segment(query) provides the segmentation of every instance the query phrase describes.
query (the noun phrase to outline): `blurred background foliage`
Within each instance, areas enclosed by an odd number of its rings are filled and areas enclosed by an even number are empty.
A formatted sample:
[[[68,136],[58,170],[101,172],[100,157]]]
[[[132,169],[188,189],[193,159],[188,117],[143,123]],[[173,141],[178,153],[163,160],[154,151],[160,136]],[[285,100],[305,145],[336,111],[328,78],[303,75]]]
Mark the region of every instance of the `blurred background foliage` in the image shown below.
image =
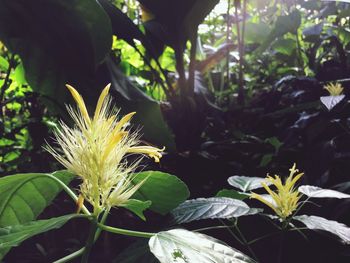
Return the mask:
[[[41,148],[49,140],[59,119],[69,120],[63,104],[73,103],[64,85],[68,83],[76,87],[86,100],[89,107],[93,108],[101,89],[110,82],[116,106],[124,113],[137,110],[134,127],[141,128],[148,143],[160,146],[165,145],[167,150],[160,169],[178,175],[189,185],[193,197],[213,195],[223,187],[228,177],[235,174],[259,176],[287,169],[294,161],[305,172],[304,183],[327,187],[335,187],[349,193],[350,149],[349,104],[347,98],[328,110],[319,100],[328,93],[322,88],[325,84],[337,81],[343,85],[346,98],[349,94],[350,58],[350,4],[340,2],[312,0],[123,0],[33,0],[0,0],[0,171],[2,175],[26,171],[51,171],[60,168]],[[349,203],[345,201],[333,208],[331,203],[322,210],[328,218],[350,223]],[[343,252],[339,254],[339,263],[348,252]]]

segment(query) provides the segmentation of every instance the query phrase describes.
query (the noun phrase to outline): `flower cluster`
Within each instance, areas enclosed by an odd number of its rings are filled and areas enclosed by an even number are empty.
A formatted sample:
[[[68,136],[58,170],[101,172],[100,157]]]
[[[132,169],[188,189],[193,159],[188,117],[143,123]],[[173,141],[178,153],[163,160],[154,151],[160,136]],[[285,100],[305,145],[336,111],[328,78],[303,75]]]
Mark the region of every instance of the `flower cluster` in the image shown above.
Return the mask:
[[[118,118],[118,112],[112,107],[109,92],[110,85],[106,86],[99,97],[93,117],[90,117],[82,97],[73,87],[66,85],[77,104],[77,110],[69,106],[67,108],[69,113],[75,122],[75,126],[71,128],[62,122],[60,124],[61,128],[55,132],[56,140],[62,150],[62,154],[49,145],[45,148],[64,166],[73,173],[79,176],[82,180],[80,187],[81,194],[93,207],[96,214],[107,208],[124,204],[139,188],[143,182],[133,185],[134,171],[143,155],[153,158],[157,163],[162,156],[161,152],[165,149],[160,149],[152,146],[140,145],[138,133],[132,132],[128,129],[128,124],[135,112],[130,113],[119,119]],[[140,154],[141,156],[134,161],[130,165],[124,157],[129,154]]]
[[[299,203],[300,195],[299,191],[295,187],[296,182],[303,176],[303,173],[299,173],[299,169],[296,169],[296,164],[289,170],[290,174],[283,184],[281,177],[276,174],[274,178],[268,175],[265,181],[269,182],[276,187],[277,191],[272,191],[270,187],[265,183],[261,183],[262,185],[269,195],[261,195],[254,193],[251,194],[251,197],[260,201],[271,208],[282,220],[284,220],[291,215],[297,208]]]
[[[330,96],[338,96],[342,94],[343,90],[344,89],[340,83],[334,83],[336,84],[331,83],[329,84],[325,86],[324,85],[324,89],[326,89],[330,94]]]

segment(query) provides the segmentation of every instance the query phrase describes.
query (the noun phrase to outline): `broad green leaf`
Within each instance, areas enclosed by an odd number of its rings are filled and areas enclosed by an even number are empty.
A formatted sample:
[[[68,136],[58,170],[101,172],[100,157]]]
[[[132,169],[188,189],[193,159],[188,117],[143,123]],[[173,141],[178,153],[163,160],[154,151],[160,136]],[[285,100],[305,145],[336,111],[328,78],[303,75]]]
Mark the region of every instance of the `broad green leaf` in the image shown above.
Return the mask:
[[[249,195],[244,193],[239,192],[234,190],[228,189],[221,189],[216,195],[216,197],[224,197],[236,199],[241,200],[243,200],[249,197]]]
[[[261,188],[263,182],[268,185],[272,184],[264,178],[257,177],[237,176],[233,176],[228,178],[228,183],[232,186],[239,189],[244,192],[245,192],[256,189]]]
[[[291,56],[297,46],[296,45],[296,41],[292,39],[288,38],[286,39],[280,39],[275,42],[272,46],[272,49],[277,52],[284,55],[289,56]]]
[[[247,22],[246,24],[245,33],[245,41],[247,41],[247,43],[261,43],[262,40],[266,38],[267,34],[268,36],[270,32],[271,31],[269,27],[266,23],[262,22],[255,23],[251,22]]]
[[[298,191],[307,196],[313,198],[336,198],[341,199],[346,198],[350,198],[350,195],[337,191],[329,189],[323,189],[319,187],[315,186],[307,185],[303,185],[298,188]]]
[[[304,40],[304,41],[309,42],[316,42],[321,39],[320,38],[320,37],[323,30],[324,24],[323,22],[316,24],[308,27],[303,30]]]
[[[151,210],[164,215],[169,212],[183,202],[189,197],[189,191],[185,183],[184,183],[176,176],[161,172],[157,171],[145,171],[137,174],[133,181],[134,184],[136,184],[147,178],[145,182],[137,192],[133,195],[132,199],[137,199],[143,201],[150,201],[153,203],[150,207]]]
[[[299,10],[294,10],[294,11],[287,15],[283,16],[278,16],[278,17],[274,26],[270,33],[262,42],[261,46],[257,49],[257,53],[260,53],[266,50],[276,39],[277,38],[281,37],[288,33],[296,34],[299,27],[301,23],[301,15]]]
[[[121,109],[122,113],[126,114],[133,111],[138,112],[133,119],[134,124],[142,127],[143,139],[152,142],[152,144],[159,145],[160,147],[165,146],[167,151],[173,151],[176,149],[174,137],[163,117],[160,106],[160,103],[152,99],[145,93],[136,87],[120,70],[115,62],[110,57],[106,59],[106,64],[111,78],[112,88],[118,93],[117,100],[117,104]]]
[[[87,216],[76,214],[69,214],[71,215],[60,216],[62,217],[53,218],[45,220],[32,221],[24,224],[14,225],[0,228],[0,253],[4,250],[7,250],[12,247],[17,246],[23,241],[33,236],[50,230],[59,228],[63,226],[66,222],[73,218],[84,217]],[[0,260],[4,256],[0,254]]]
[[[0,56],[0,69],[3,69],[1,70],[6,71],[9,65],[9,62],[2,56]]]
[[[155,16],[154,21],[158,27],[155,26],[147,28],[152,34],[156,35],[163,32],[164,37],[159,40],[176,49],[177,45],[184,46],[187,40],[195,34],[198,26],[216,5],[220,0],[179,0],[175,1],[171,0],[137,0]]]
[[[33,90],[49,97],[56,102],[65,102],[69,95],[63,84],[70,83],[85,89],[79,91],[86,95],[98,94],[100,90],[94,90],[90,81],[95,72],[98,65],[103,62],[111,47],[112,41],[112,31],[109,18],[100,5],[94,0],[76,0],[72,1],[52,0],[44,0],[22,1],[0,0],[0,40],[8,47],[11,52],[19,55],[23,63],[27,80]]]
[[[200,198],[196,199],[188,200],[181,204],[171,212],[172,217],[174,222],[179,224],[183,223],[187,223],[192,221],[204,219],[208,219],[223,218],[223,219],[234,218],[250,214],[251,211],[249,206],[245,203],[241,201],[230,198],[222,197],[214,197],[210,198]]]
[[[206,235],[189,231],[182,229],[175,229],[158,233],[150,239],[149,244],[151,252],[156,256],[161,263],[177,262],[224,263],[252,263],[254,261],[239,251],[230,247],[218,240]]]
[[[262,156],[259,166],[261,167],[265,167],[273,160],[274,154],[266,154]]]
[[[350,244],[350,228],[347,226],[343,224],[336,221],[330,220],[328,220],[322,217],[314,216],[303,215],[299,216],[296,216],[292,218],[301,222],[306,225],[309,229],[316,230],[321,230],[326,231],[338,236],[342,241],[343,243]]]
[[[150,201],[142,201],[134,199],[129,199],[126,203],[121,205],[121,207],[123,207],[133,212],[134,213],[143,220],[145,221],[146,219],[143,213],[143,212],[151,206],[152,202]]]
[[[0,227],[4,227],[17,224],[22,224],[36,219],[36,218],[51,202],[62,189],[57,182],[43,174],[39,173],[29,173],[27,174],[17,174],[4,177],[0,179]],[[73,175],[66,171],[59,171],[51,174],[67,184],[73,179]]]

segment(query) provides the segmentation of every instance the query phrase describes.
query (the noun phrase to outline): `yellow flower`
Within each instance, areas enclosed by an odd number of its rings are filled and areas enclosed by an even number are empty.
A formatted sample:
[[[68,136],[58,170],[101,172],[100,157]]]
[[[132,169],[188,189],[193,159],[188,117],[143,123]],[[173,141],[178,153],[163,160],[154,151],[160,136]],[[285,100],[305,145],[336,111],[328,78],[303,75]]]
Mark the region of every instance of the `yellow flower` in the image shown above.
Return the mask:
[[[90,117],[82,97],[73,87],[66,85],[77,104],[77,111],[70,106],[67,107],[69,113],[75,122],[75,126],[72,129],[62,122],[60,123],[61,129],[55,132],[56,140],[63,152],[59,153],[49,145],[46,148],[58,161],[70,171],[79,176],[82,180],[80,187],[81,194],[93,207],[96,214],[107,208],[114,206],[119,206],[126,202],[139,188],[143,182],[136,185],[132,183],[134,177],[133,172],[138,165],[143,154],[153,158],[157,163],[162,156],[163,149],[145,145],[145,146],[140,145],[139,137],[137,133],[133,133],[128,130],[127,125],[135,112],[130,113],[118,120],[117,112],[111,105],[111,99],[109,95],[108,96],[110,85],[106,86],[99,97],[93,117]],[[130,165],[124,157],[129,154],[140,154],[141,156],[134,161]]]
[[[341,84],[339,83],[334,83],[336,84],[330,83],[328,85],[324,86],[324,90],[325,88],[330,94],[330,96],[338,96],[342,94],[343,90],[343,88]]]
[[[266,180],[272,183],[276,187],[277,191],[272,191],[270,187],[266,183],[262,183],[262,185],[269,195],[268,198],[258,194],[254,193],[251,194],[251,197],[260,201],[271,208],[283,221],[289,216],[297,209],[300,196],[298,191],[294,187],[296,183],[304,173],[299,173],[295,163],[290,170],[289,168],[290,173],[289,177],[285,180],[284,184],[279,176],[277,174],[274,178],[268,175]]]

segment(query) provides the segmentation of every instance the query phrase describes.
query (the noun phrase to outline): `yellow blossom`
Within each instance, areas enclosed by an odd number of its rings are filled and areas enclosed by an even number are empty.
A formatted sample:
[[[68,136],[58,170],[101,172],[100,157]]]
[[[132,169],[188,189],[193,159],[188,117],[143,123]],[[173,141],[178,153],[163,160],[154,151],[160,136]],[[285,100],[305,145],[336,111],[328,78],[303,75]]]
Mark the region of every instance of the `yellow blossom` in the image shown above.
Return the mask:
[[[60,124],[61,128],[55,132],[56,140],[62,151],[61,154],[49,145],[46,148],[58,161],[70,171],[79,176],[82,180],[80,187],[81,194],[94,208],[96,214],[107,208],[114,206],[119,206],[126,202],[139,188],[143,182],[134,185],[132,181],[134,177],[134,172],[143,154],[153,158],[157,163],[162,156],[162,149],[146,145],[140,145],[138,134],[129,130],[127,125],[135,112],[130,113],[119,119],[117,112],[111,105],[111,99],[109,95],[108,96],[110,85],[106,86],[99,97],[93,117],[90,117],[82,96],[72,86],[66,85],[77,104],[77,111],[68,105],[68,111],[76,124],[72,129],[62,122]],[[130,165],[124,157],[129,154],[141,154],[136,160]]]
[[[325,88],[330,94],[330,96],[338,96],[342,94],[343,90],[343,88],[341,84],[339,83],[334,83],[336,84],[330,83],[329,84],[324,86],[324,90]]]
[[[296,183],[304,173],[299,173],[295,163],[290,170],[290,174],[283,184],[281,177],[276,174],[274,178],[268,175],[266,179],[267,181],[272,183],[276,188],[277,191],[272,191],[270,187],[266,183],[262,183],[263,188],[268,192],[269,198],[267,198],[261,195],[254,193],[251,194],[251,197],[260,201],[271,208],[283,221],[294,212],[297,208],[299,203],[300,195],[298,191],[294,187]]]

